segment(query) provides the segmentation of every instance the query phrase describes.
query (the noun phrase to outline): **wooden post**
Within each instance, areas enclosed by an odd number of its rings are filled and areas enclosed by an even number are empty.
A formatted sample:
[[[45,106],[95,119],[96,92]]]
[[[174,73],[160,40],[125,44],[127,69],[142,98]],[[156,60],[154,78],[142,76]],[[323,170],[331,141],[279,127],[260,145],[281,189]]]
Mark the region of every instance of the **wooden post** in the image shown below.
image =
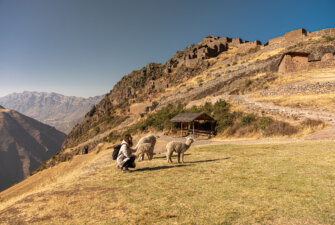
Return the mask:
[[[195,132],[194,125],[195,125],[193,120],[193,137],[195,137]]]
[[[181,122],[181,136],[183,136],[183,122]]]
[[[171,122],[171,135],[173,132],[173,122]]]

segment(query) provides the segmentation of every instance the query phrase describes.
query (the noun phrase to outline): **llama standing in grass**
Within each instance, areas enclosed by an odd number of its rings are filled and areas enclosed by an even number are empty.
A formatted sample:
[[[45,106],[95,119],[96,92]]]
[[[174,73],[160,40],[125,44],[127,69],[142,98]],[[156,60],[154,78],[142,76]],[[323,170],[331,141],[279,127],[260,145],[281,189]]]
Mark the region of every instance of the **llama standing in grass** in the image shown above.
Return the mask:
[[[150,136],[146,136],[140,139],[135,148],[136,150],[136,155],[138,156],[138,160],[140,161],[144,159],[144,157],[145,153],[150,161],[153,157],[154,147],[156,143],[156,137],[153,135],[148,135]]]
[[[187,138],[185,143],[174,141],[169,142],[166,146],[167,152],[167,157],[168,163],[172,163],[171,157],[172,157],[173,152],[176,152],[178,155],[178,163],[180,163],[180,156],[182,160],[182,163],[184,163],[184,153],[185,153],[187,149],[189,149],[191,145],[194,141],[193,138],[189,137],[190,138]]]

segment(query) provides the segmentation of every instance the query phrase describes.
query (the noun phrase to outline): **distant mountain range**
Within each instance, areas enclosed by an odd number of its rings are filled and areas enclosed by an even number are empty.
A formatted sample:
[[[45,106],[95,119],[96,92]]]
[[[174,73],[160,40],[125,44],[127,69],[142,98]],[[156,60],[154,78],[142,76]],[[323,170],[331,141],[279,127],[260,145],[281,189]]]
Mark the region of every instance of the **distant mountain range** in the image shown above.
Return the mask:
[[[103,96],[99,96],[87,98],[70,96],[66,96],[59,94],[55,93],[35,92],[30,92],[26,91],[22,93],[14,93],[0,98],[0,104],[9,109],[15,110],[25,115],[33,118],[44,123],[54,127],[62,132],[67,133],[78,123],[82,120],[86,113],[103,98]]]
[[[40,166],[43,161],[47,160],[60,150],[63,142],[66,136],[65,134],[48,125],[42,123],[34,119],[30,118],[15,111],[6,109],[0,105],[0,191],[5,189],[27,177],[31,172]]]

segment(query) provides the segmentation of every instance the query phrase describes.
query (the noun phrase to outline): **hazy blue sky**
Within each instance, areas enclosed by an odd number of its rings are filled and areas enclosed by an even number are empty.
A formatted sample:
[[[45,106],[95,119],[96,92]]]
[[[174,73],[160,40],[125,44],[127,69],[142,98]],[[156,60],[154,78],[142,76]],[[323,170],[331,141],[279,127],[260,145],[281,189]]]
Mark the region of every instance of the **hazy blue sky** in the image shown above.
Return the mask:
[[[56,92],[62,94],[88,97],[107,93],[120,78],[133,70],[139,69],[150,62],[156,62],[165,63],[178,50],[182,50],[191,43],[197,43],[207,35],[238,37],[251,41],[257,39],[264,42],[271,38],[279,36],[291,30],[303,27],[309,31],[313,31],[331,27],[335,27],[335,0],[321,0],[315,1],[303,0],[299,1],[289,0],[274,1],[264,0],[220,0],[114,0],[0,0],[0,96],[25,90],[36,91]]]

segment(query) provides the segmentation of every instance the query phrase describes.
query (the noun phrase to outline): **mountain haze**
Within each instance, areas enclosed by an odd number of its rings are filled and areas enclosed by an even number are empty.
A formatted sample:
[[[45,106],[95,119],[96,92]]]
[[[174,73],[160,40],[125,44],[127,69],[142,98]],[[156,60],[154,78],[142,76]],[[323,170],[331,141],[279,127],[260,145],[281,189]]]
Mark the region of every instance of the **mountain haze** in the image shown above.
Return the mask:
[[[12,109],[37,120],[54,127],[62,132],[67,133],[71,130],[73,126],[81,121],[86,113],[96,104],[102,99],[102,96],[98,96],[94,97],[86,98],[70,96],[66,96],[59,94],[55,93],[35,92],[30,92],[26,91],[22,93],[14,93],[0,98],[0,104],[9,109]]]
[[[66,136],[65,134],[48,125],[46,125],[34,119],[30,118],[15,111],[6,109],[0,106],[0,190],[7,188],[13,184],[20,181],[26,177],[44,161],[48,159],[60,150],[62,143]]]

